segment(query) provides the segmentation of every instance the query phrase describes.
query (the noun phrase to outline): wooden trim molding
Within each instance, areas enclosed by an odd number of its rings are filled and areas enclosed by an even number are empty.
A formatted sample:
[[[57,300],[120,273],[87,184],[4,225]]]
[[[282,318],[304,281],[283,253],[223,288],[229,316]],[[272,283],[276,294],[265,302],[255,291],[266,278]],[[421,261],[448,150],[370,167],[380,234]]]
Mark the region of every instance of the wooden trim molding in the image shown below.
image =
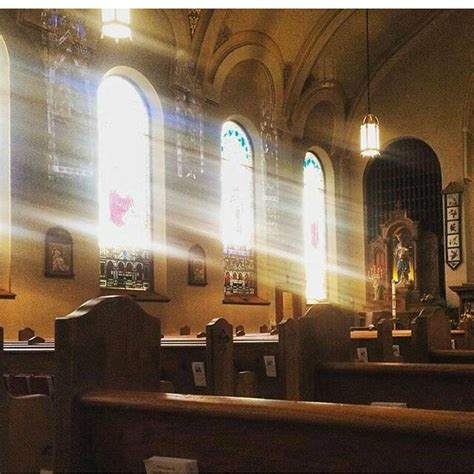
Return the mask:
[[[230,304],[251,305],[271,305],[270,301],[261,298],[255,295],[240,295],[236,294],[234,295],[226,295],[223,300],[223,304]]]

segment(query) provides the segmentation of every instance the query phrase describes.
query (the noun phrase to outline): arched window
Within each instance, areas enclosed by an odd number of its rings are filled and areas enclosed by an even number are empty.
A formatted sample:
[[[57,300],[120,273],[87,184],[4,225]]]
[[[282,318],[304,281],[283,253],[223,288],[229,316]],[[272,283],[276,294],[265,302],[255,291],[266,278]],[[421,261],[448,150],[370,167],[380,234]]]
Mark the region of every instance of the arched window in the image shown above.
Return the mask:
[[[304,206],[304,254],[306,281],[306,295],[307,303],[311,304],[327,299],[327,245],[325,179],[324,173],[320,161],[314,153],[307,152],[304,161],[304,194],[303,198]]]
[[[249,138],[244,129],[234,121],[227,121],[222,125],[221,140],[221,183],[222,187],[221,210],[222,236],[224,251],[224,290],[225,296],[240,295],[256,295],[255,246],[255,203],[253,153]]]
[[[98,90],[99,208],[100,282],[102,288],[137,290],[146,290],[153,289],[151,216],[150,119],[148,107],[140,91],[132,81],[120,75],[109,75],[102,80]]]
[[[0,34],[0,297],[13,297],[10,291],[11,249],[11,203],[10,182],[10,68],[8,52],[4,40]]]

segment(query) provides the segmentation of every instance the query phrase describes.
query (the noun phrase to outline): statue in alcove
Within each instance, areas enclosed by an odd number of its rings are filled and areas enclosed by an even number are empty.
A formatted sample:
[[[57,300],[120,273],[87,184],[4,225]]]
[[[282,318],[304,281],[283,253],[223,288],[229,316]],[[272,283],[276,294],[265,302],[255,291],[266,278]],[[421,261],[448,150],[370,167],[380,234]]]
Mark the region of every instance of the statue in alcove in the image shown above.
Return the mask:
[[[394,233],[394,246],[393,250],[394,262],[393,266],[396,271],[396,282],[398,286],[407,287],[411,285],[414,279],[412,274],[413,264],[413,243],[409,233],[406,228],[405,229],[401,229]]]

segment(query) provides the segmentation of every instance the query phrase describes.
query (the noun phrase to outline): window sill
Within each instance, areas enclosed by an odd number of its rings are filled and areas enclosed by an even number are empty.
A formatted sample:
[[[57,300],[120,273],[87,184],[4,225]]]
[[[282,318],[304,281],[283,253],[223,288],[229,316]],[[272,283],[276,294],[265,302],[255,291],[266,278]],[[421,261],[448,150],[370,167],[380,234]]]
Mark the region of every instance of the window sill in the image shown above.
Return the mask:
[[[271,305],[270,301],[265,300],[257,296],[253,295],[226,295],[223,300],[223,304],[230,304],[253,305]]]
[[[14,299],[16,298],[16,294],[7,291],[1,290],[0,291],[0,299]]]
[[[130,296],[134,301],[141,302],[147,302],[166,303],[170,301],[170,298],[167,296],[148,291],[149,292],[141,292],[124,290],[116,289],[118,290],[104,289],[100,289],[100,296],[118,295],[122,295]]]

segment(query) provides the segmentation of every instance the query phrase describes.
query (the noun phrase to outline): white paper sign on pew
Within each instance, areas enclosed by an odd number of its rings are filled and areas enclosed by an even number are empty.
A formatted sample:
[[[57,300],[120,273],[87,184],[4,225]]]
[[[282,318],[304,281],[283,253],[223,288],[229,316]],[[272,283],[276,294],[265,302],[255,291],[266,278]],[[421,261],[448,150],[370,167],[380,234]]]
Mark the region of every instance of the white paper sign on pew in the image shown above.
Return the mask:
[[[398,345],[394,345],[392,346],[393,352],[394,357],[399,358],[400,358],[401,354],[400,353],[400,346]]]
[[[367,348],[365,347],[358,347],[357,350],[357,361],[361,362],[368,363],[368,355]]]
[[[207,387],[205,368],[204,362],[192,362],[192,369],[194,380],[195,386],[200,387]]]
[[[269,355],[265,356],[264,355],[264,359],[266,374],[267,377],[277,377],[276,367],[275,356]]]
[[[156,474],[172,472],[187,473],[199,473],[197,460],[168,457],[154,456],[144,460],[145,469],[147,474]]]

